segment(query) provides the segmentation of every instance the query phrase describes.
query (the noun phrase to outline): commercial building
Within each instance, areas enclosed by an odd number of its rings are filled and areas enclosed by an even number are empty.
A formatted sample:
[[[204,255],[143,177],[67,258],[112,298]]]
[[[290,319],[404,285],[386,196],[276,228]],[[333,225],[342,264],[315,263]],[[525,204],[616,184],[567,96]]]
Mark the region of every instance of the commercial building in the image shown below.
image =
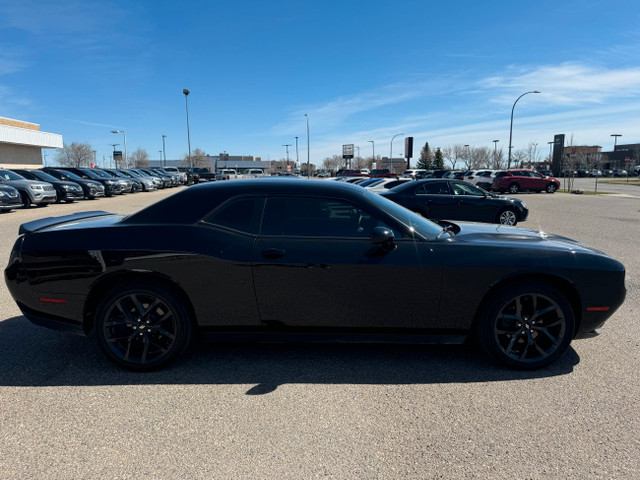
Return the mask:
[[[5,168],[33,168],[43,166],[43,149],[56,149],[63,148],[63,142],[62,135],[40,131],[40,127],[38,124],[0,117],[0,167]]]

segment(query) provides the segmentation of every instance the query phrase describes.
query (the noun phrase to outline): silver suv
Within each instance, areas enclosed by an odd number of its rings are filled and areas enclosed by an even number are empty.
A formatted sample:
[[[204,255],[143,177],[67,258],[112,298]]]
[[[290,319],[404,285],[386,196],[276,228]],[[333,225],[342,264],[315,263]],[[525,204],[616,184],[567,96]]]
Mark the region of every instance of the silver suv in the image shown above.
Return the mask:
[[[28,208],[31,204],[42,205],[46,205],[56,201],[56,193],[53,185],[47,182],[29,180],[9,170],[0,169],[0,183],[14,187],[19,191],[23,207]]]

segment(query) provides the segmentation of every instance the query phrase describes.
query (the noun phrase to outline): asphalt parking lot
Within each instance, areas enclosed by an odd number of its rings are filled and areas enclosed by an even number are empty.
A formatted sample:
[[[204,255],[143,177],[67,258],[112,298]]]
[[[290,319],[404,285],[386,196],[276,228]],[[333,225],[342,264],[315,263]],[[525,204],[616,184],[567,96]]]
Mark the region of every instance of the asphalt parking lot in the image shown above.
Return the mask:
[[[575,341],[558,363],[537,372],[513,372],[493,365],[470,346],[327,345],[197,345],[191,354],[171,368],[149,374],[130,373],[113,367],[87,339],[32,326],[21,315],[2,281],[0,294],[0,478],[341,478],[440,478],[640,479],[640,323],[637,318],[640,302],[640,187],[628,186],[612,195],[518,194],[530,207],[529,219],[520,226],[569,236],[602,250],[624,263],[627,269],[627,300],[595,339]],[[89,210],[129,213],[178,190],[161,191],[15,211],[0,215],[0,263],[5,266],[20,223],[38,218]]]

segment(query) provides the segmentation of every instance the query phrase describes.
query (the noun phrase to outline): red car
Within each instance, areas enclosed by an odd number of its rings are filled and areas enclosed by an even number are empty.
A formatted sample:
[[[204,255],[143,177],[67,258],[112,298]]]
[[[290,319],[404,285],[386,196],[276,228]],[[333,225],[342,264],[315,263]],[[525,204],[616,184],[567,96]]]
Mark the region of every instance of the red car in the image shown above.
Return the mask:
[[[560,183],[556,178],[547,176],[532,170],[521,169],[519,170],[508,170],[495,173],[491,189],[502,192],[508,191],[511,194],[515,194],[520,191],[525,191],[525,190],[538,192],[545,191],[548,193],[554,193],[560,187]]]

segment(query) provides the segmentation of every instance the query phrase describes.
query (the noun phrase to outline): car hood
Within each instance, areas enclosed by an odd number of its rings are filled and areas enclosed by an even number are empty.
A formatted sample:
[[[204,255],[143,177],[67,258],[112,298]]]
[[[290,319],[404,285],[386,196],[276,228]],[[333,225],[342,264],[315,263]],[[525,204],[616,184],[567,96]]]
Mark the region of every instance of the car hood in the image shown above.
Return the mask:
[[[603,252],[592,247],[570,238],[541,231],[537,231],[510,226],[464,222],[456,223],[460,230],[450,239],[458,243],[469,243],[494,247],[511,248],[515,246],[544,250],[552,250],[572,252],[589,252],[608,256]]]

